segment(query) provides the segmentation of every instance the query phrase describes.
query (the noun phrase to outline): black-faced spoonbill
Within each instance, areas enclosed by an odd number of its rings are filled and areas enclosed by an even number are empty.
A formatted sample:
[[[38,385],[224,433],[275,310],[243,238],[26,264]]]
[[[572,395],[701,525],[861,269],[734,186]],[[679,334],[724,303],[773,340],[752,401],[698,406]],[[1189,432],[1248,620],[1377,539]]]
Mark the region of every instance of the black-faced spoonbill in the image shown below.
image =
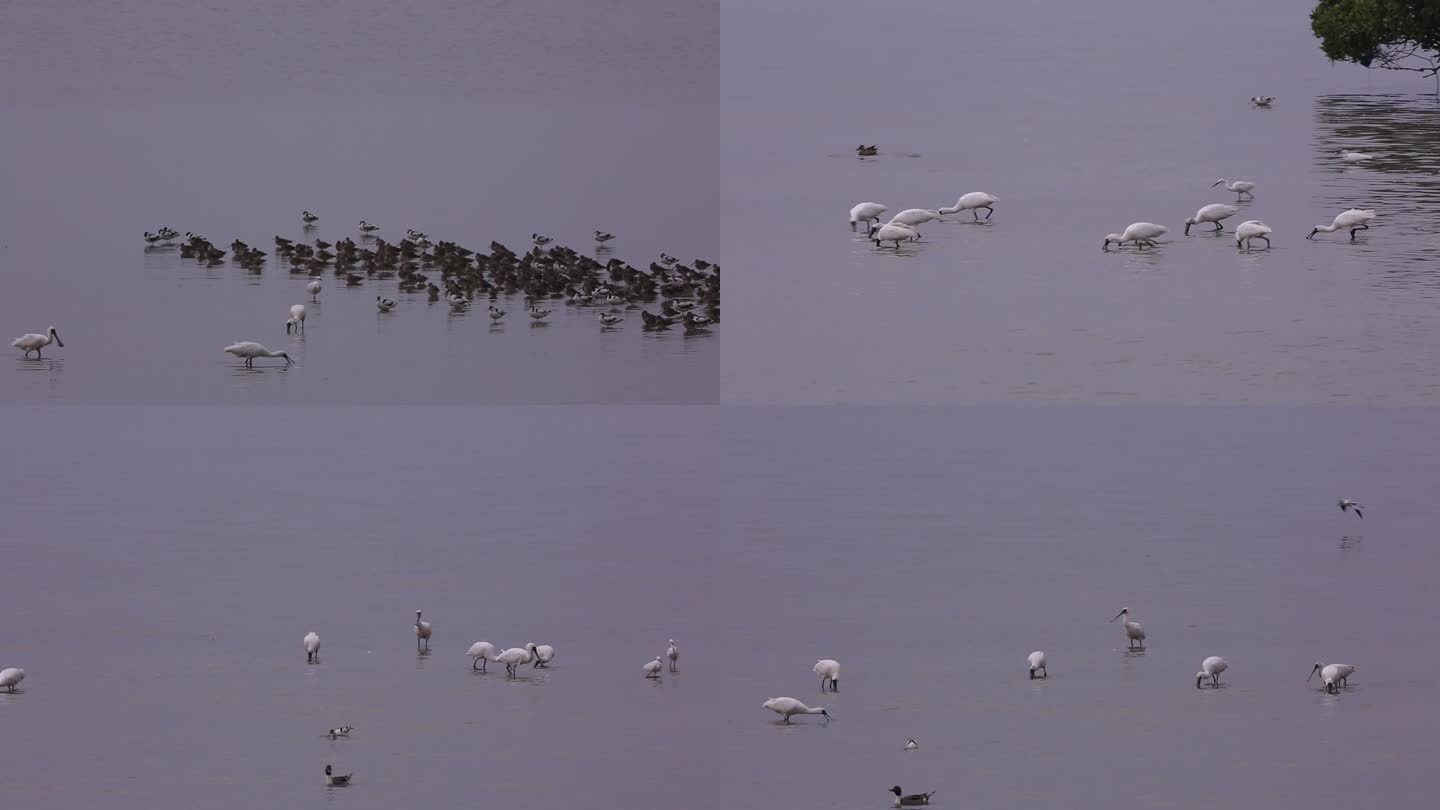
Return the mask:
[[[666,652],[666,656],[669,662],[669,671],[673,672],[677,672],[677,663],[679,655],[678,648],[675,643],[674,639],[670,639],[668,648]]]
[[[1353,665],[1335,664],[1326,665],[1317,661],[1307,679],[1307,683],[1318,671],[1328,693],[1338,693],[1340,686],[1348,686],[1348,676],[1357,669]],[[3,673],[0,673],[0,683],[3,683]]]
[[[414,630],[417,640],[417,650],[420,649],[421,641],[423,639],[425,648],[428,649],[429,640],[432,634],[432,626],[430,622],[421,620],[422,611],[417,609]]]
[[[498,660],[497,650],[493,644],[484,641],[473,644],[466,653],[473,659],[471,668],[485,672],[490,660]]]
[[[274,358],[278,357],[286,359],[286,366],[294,362],[285,351],[270,351],[260,343],[247,341],[241,341],[226,347],[224,351],[240,358],[244,358],[246,367],[253,367],[253,363],[256,358],[263,357]]]
[[[1138,222],[1130,224],[1121,234],[1107,234],[1101,250],[1106,250],[1111,241],[1122,247],[1127,242],[1134,242],[1142,249],[1147,246],[1156,247],[1155,239],[1169,231],[1167,227],[1147,222]]]
[[[517,675],[518,667],[531,662],[535,656],[525,648],[509,648],[498,655],[494,660],[506,664],[507,674],[513,677]]]
[[[550,645],[538,645],[532,642],[525,645],[525,649],[531,653],[535,660],[533,666],[534,668],[546,667],[554,658],[555,654],[554,647]]]
[[[826,688],[826,681],[830,682],[830,690],[838,692],[838,679],[840,671],[840,666],[838,662],[832,659],[822,659],[817,661],[813,668],[814,672],[821,676],[821,683],[822,693]]]
[[[785,724],[790,724],[790,716],[797,714],[820,714],[828,721],[830,717],[827,710],[821,707],[809,707],[802,702],[792,697],[778,697],[769,699],[761,706],[783,716]]]
[[[63,347],[63,343],[59,338],[55,327],[50,326],[45,334],[25,334],[13,341],[12,346],[22,349],[26,358],[31,351],[36,352],[36,359],[42,359],[41,349],[53,342],[58,346]]]
[[[331,765],[327,764],[325,770],[326,786],[348,786],[354,773],[341,775],[333,773]]]
[[[861,202],[850,209],[850,223],[854,232],[856,224],[862,222],[879,224],[879,216],[889,209],[883,204],[871,202]]]
[[[25,671],[20,668],[7,668],[0,672],[0,687],[7,690],[12,693],[16,691],[16,687],[25,677]]]
[[[1339,502],[1339,507],[1342,512],[1352,509],[1354,510],[1359,518],[1363,519],[1362,509],[1365,507],[1352,500],[1346,499],[1341,499]]]
[[[1247,194],[1253,199],[1253,190],[1257,185],[1251,181],[1237,180],[1225,185],[1227,181],[1223,178],[1216,180],[1212,185],[1211,188],[1218,186],[1224,185],[1226,189],[1237,193],[1237,202]]]
[[[1118,619],[1124,618],[1123,627],[1131,648],[1135,647],[1135,642],[1139,641],[1139,646],[1143,649],[1146,636],[1144,629],[1140,623],[1129,620],[1128,612],[1128,608],[1123,608],[1121,612],[1115,617],[1110,620],[1112,623]]]
[[[660,674],[663,667],[662,658],[659,656],[642,667],[646,678],[652,678],[656,679],[660,678]]]
[[[930,798],[934,795],[936,791],[931,791],[926,793],[905,795],[899,785],[897,785],[888,790],[895,795],[895,807],[908,806],[925,805],[930,803]]]
[[[313,662],[318,664],[318,653],[321,646],[320,637],[314,631],[307,633],[303,640],[304,647],[307,655],[307,663]]]
[[[1374,210],[1350,209],[1337,215],[1331,225],[1315,226],[1307,237],[1307,239],[1313,238],[1317,232],[1333,232],[1337,230],[1349,229],[1352,242],[1358,230],[1369,229],[1368,222],[1376,217]]]
[[[1243,248],[1249,251],[1251,240],[1259,238],[1265,241],[1268,249],[1271,245],[1268,235],[1273,230],[1260,220],[1250,220],[1242,223],[1236,228],[1236,238],[1237,248]]]
[[[1045,673],[1040,678],[1048,678],[1048,670],[1046,666],[1046,654],[1042,651],[1031,652],[1028,658],[1029,674],[1030,679],[1035,679],[1037,671]]]
[[[1238,208],[1230,204],[1209,204],[1198,209],[1195,215],[1185,220],[1185,235],[1188,235],[1191,226],[1202,223],[1213,223],[1215,232],[1224,230],[1220,222],[1238,212]]]
[[[938,210],[922,209],[907,209],[898,213],[891,218],[889,224],[896,224],[910,226],[914,226],[941,219]]]
[[[318,301],[318,295],[322,288],[321,282],[319,280],[315,280],[306,285],[306,291],[312,295],[312,301]]]
[[[869,238],[876,243],[877,247],[883,247],[883,242],[890,241],[894,243],[894,247],[898,250],[900,241],[913,241],[920,237],[919,232],[913,227],[905,225],[891,223],[878,226],[872,226]]]
[[[291,333],[292,327],[297,334],[303,332],[306,315],[306,307],[302,304],[291,305],[289,312],[290,316],[286,323],[286,328],[287,334]]]
[[[993,215],[992,205],[1000,200],[999,198],[986,192],[971,192],[961,196],[954,206],[939,208],[937,213],[942,215],[958,213],[964,210],[971,210],[976,222],[979,221],[978,210],[984,208],[987,212],[986,221]]]
[[[1196,674],[1196,687],[1200,688],[1203,680],[1208,676],[1212,681],[1212,686],[1219,686],[1219,674],[1229,668],[1228,665],[1220,656],[1210,656],[1203,660],[1201,671]]]

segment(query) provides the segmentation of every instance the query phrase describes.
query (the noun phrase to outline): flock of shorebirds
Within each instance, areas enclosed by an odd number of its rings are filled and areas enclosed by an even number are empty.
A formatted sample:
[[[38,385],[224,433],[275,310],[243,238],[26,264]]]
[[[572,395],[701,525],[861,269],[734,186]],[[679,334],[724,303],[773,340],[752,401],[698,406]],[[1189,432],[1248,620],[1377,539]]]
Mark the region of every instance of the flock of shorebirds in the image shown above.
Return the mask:
[[[531,247],[522,254],[493,241],[487,254],[407,228],[405,237],[391,243],[379,235],[381,227],[362,219],[358,225],[359,239],[301,241],[275,235],[274,257],[290,266],[290,273],[317,277],[304,287],[314,303],[324,288],[319,278],[328,272],[351,287],[372,280],[396,278],[400,292],[426,292],[431,303],[443,299],[455,311],[467,310],[479,298],[488,298],[487,315],[496,326],[509,314],[499,305],[501,296],[523,295],[531,325],[543,324],[554,311],[543,303],[564,298],[569,305],[594,308],[601,331],[614,331],[625,319],[624,311],[639,309],[643,331],[662,331],[678,326],[688,334],[703,333],[719,320],[720,267],[699,258],[687,264],[665,253],[641,270],[613,257],[603,262],[554,243],[552,237],[531,233]],[[240,266],[258,273],[269,257],[266,252],[237,239],[224,249],[202,236],[164,227],[144,234],[145,243],[160,248],[178,246],[180,255],[213,266],[221,264],[227,254]],[[257,341],[239,341],[223,349],[251,366],[257,358],[280,358],[293,363],[287,352],[271,350]],[[286,322],[286,333],[303,333],[308,313],[304,303],[291,305]],[[46,335],[25,335],[13,344],[40,357],[39,350],[50,342]],[[611,253],[612,232],[594,231],[597,258]],[[395,312],[401,302],[379,294],[374,300],[379,313]],[[300,214],[304,231],[312,231],[320,217],[307,209]],[[658,302],[656,313],[644,307]]]

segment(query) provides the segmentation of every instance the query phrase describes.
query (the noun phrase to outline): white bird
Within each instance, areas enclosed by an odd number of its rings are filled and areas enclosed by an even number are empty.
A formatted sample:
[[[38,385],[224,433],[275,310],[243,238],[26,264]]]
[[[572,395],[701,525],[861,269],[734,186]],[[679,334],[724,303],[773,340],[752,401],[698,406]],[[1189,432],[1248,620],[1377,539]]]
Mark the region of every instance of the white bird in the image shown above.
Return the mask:
[[[1213,686],[1219,686],[1219,674],[1229,668],[1228,665],[1220,656],[1210,656],[1203,660],[1201,671],[1196,674],[1196,686],[1200,689],[1203,679],[1207,677],[1211,678]]]
[[[1156,246],[1155,239],[1169,231],[1167,227],[1147,222],[1137,222],[1131,224],[1120,234],[1111,233],[1106,236],[1102,249],[1108,249],[1108,245],[1112,242],[1122,245],[1127,242],[1134,242],[1142,249],[1147,245],[1152,247]]]
[[[828,721],[830,717],[827,710],[821,707],[809,707],[802,702],[792,697],[778,697],[769,699],[761,706],[783,716],[785,723],[790,723],[790,716],[797,714],[818,714],[824,716]]]
[[[595,233],[595,241],[601,245],[615,238],[613,234],[596,230]]]
[[[42,357],[41,350],[52,342],[63,348],[63,343],[59,338],[55,327],[50,326],[45,334],[25,334],[13,341],[12,346],[22,349],[26,358],[31,351],[35,351],[37,360]]]
[[[909,751],[918,749],[918,745],[915,740],[912,738],[908,740],[908,741],[904,747],[904,750]]]
[[[372,232],[379,229],[379,227],[369,223],[362,219],[359,224],[359,229],[367,233]]]
[[[490,660],[498,660],[497,650],[493,644],[484,641],[474,643],[469,649],[467,653],[472,659],[472,669],[477,669],[485,672]]]
[[[506,311],[498,308],[491,304],[488,308],[489,317],[494,321],[498,321],[504,318],[506,314]]]
[[[307,654],[307,663],[312,662],[318,663],[318,655],[321,645],[320,638],[317,633],[311,631],[305,635],[303,642],[305,650]]]
[[[662,658],[658,656],[653,660],[649,662],[642,668],[645,673],[645,677],[658,679],[663,666]]]
[[[670,639],[668,648],[666,652],[666,656],[669,662],[669,671],[673,672],[677,671],[677,663],[679,655],[678,648],[675,643],[674,639]]]
[[[341,775],[333,773],[331,765],[327,764],[325,768],[326,782],[327,786],[344,786],[349,784],[353,773]]]
[[[1333,664],[1327,665],[1317,662],[1307,678],[1307,683],[1318,671],[1328,693],[1338,693],[1340,686],[1348,686],[1348,676],[1356,670],[1354,666],[1342,664]],[[3,685],[4,673],[0,673],[0,685]],[[7,673],[14,670],[6,670]]]
[[[1237,201],[1247,194],[1253,198],[1253,190],[1257,184],[1250,181],[1237,180],[1230,183],[1226,186],[1227,190],[1232,191],[1237,193]],[[1212,184],[1211,188],[1222,185],[1228,182],[1223,177]]]
[[[318,220],[318,217],[307,210],[302,212],[302,221],[307,224],[312,223]]]
[[[1375,156],[1370,154],[1346,150],[1342,149],[1339,154],[1342,159],[1347,162],[1359,162],[1371,159]]]
[[[1363,514],[1362,512],[1363,506],[1352,500],[1342,498],[1338,505],[1343,512],[1353,508],[1359,518],[1363,519]]]
[[[540,321],[542,320],[551,314],[552,310],[542,309],[537,306],[531,306],[528,311],[531,318],[535,321]]]
[[[1337,230],[1349,229],[1352,242],[1354,239],[1357,231],[1363,229],[1369,229],[1368,222],[1375,218],[1376,214],[1373,210],[1350,209],[1337,215],[1331,225],[1315,226],[1307,237],[1309,239],[1319,232],[1333,232]]]
[[[353,729],[351,726],[340,726],[342,727],[331,728],[328,732],[329,738],[333,740],[340,736],[348,736]]]
[[[901,241],[911,241],[919,238],[919,232],[911,226],[891,223],[878,226],[872,226],[869,238],[879,246],[883,246],[883,241],[892,241],[897,250]]]
[[[432,633],[432,626],[430,622],[421,620],[422,611],[417,609],[414,627],[414,631],[417,638],[417,650],[420,649],[421,640],[423,639],[425,648],[428,650],[428,646]]]
[[[825,690],[827,680],[830,684],[831,691],[838,691],[838,679],[840,671],[840,666],[838,662],[832,659],[822,659],[817,661],[813,668],[814,672],[821,676],[821,684],[822,692]]]
[[[245,359],[247,367],[253,367],[253,360],[260,357],[266,357],[270,358],[283,357],[288,365],[294,362],[285,351],[270,351],[260,343],[248,341],[241,341],[226,347],[224,351],[237,357]]]
[[[1275,97],[1270,96],[1260,96],[1256,97],[1251,97],[1251,103],[1255,106],[1269,108],[1275,99]]]
[[[142,235],[145,241],[152,244],[165,238],[161,235],[152,233],[147,231]]]
[[[971,210],[975,220],[979,221],[978,210],[982,208],[987,210],[986,220],[990,219],[993,212],[992,205],[999,201],[998,197],[985,192],[971,192],[961,196],[954,206],[939,208],[938,213],[943,215],[957,213],[964,210]]]
[[[468,306],[472,301],[461,294],[453,294],[448,296],[447,300],[451,307],[455,309],[462,309]]]
[[[1236,234],[1237,248],[1242,246],[1248,250],[1251,242],[1254,238],[1262,238],[1266,243],[1268,249],[1271,245],[1268,234],[1272,232],[1272,228],[1259,220],[1250,220],[1242,223],[1237,227]]]
[[[535,657],[534,668],[545,667],[554,659],[555,654],[554,647],[550,645],[537,645],[532,642],[525,645],[525,649]]]
[[[596,319],[605,326],[612,326],[624,320],[622,316],[607,312],[599,312]]]
[[[0,672],[0,688],[6,689],[10,692],[15,692],[17,686],[25,677],[25,670],[18,668],[7,668]]]
[[[321,282],[319,280],[315,280],[306,285],[306,291],[312,295],[312,301],[318,301],[318,295],[322,288]]]
[[[1029,675],[1030,679],[1036,678],[1036,671],[1043,671],[1042,678],[1048,678],[1048,670],[1046,666],[1046,654],[1042,651],[1037,651],[1031,653],[1028,657]]]
[[[913,226],[941,219],[938,210],[922,209],[907,209],[898,213],[891,218],[890,224]]]
[[[1213,223],[1217,232],[1223,230],[1220,221],[1234,215],[1239,209],[1232,205],[1216,203],[1204,206],[1196,211],[1194,216],[1185,220],[1185,235],[1188,235],[1191,226],[1202,223]]]
[[[1134,647],[1134,642],[1139,641],[1139,646],[1143,649],[1146,634],[1141,624],[1137,622],[1130,621],[1128,608],[1123,608],[1121,612],[1109,621],[1113,622],[1124,617],[1123,628],[1129,642],[1129,647]]]
[[[853,232],[855,229],[855,225],[860,222],[873,222],[878,224],[880,215],[889,209],[885,205],[872,202],[863,202],[854,206],[850,211],[850,222]]]
[[[531,662],[535,656],[528,650],[523,648],[508,648],[493,659],[506,665],[507,675],[516,676],[518,667]]]
[[[286,323],[286,330],[288,335],[292,331],[292,326],[297,333],[303,332],[304,324],[306,317],[306,307],[302,304],[297,304],[290,307],[290,316]]]
[[[389,312],[396,306],[397,302],[391,299],[381,297],[377,295],[376,300],[377,309],[381,312]]]

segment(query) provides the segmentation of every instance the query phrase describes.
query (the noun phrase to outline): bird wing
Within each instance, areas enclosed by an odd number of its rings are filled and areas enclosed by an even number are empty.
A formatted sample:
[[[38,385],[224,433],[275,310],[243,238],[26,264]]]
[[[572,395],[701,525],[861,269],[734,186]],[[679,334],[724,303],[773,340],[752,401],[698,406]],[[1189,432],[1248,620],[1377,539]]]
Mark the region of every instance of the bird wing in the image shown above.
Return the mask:
[[[1360,508],[1360,507],[1357,506],[1355,510],[1357,514],[1357,518],[1358,517],[1363,519],[1363,514]]]

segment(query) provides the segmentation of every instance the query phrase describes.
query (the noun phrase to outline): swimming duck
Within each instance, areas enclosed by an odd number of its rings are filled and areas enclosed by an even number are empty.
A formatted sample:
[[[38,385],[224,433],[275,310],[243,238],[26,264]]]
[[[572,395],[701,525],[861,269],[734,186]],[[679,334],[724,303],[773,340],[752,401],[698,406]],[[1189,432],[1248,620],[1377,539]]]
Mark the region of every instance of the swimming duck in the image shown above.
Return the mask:
[[[878,154],[878,148],[874,145],[866,146],[862,144],[857,149],[857,155],[862,156],[874,156]]]
[[[326,786],[344,786],[349,785],[353,773],[341,775],[333,773],[331,765],[327,764],[325,770]]]
[[[925,805],[930,803],[930,799],[936,791],[920,794],[916,794],[904,795],[902,790],[899,786],[895,786],[888,790],[895,795],[895,807],[907,806]]]

